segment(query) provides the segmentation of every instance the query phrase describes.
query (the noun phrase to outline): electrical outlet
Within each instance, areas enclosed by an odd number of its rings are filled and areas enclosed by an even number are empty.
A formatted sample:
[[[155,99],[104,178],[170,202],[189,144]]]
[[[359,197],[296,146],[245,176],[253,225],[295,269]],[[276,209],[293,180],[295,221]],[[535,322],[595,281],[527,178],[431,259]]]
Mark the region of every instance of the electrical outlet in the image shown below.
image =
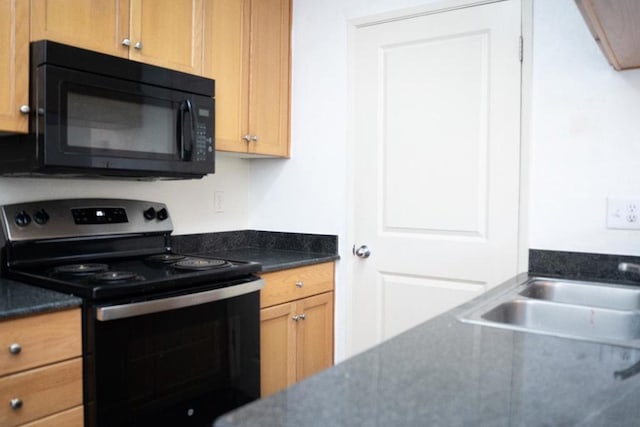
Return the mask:
[[[224,191],[215,191],[214,194],[214,209],[216,213],[220,213],[224,212]]]
[[[607,228],[612,229],[640,229],[640,199],[614,198],[607,198]]]

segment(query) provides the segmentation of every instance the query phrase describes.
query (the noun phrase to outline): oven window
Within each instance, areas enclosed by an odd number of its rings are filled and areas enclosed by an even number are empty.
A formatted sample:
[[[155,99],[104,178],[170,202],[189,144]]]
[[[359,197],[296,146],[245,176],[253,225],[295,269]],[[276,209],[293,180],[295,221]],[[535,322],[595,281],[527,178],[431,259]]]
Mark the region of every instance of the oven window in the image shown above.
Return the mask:
[[[94,402],[89,403],[99,426],[159,425],[194,426],[210,426],[215,418],[221,414],[259,397],[260,386],[259,327],[259,292],[182,309],[105,322],[95,321],[93,339],[88,338],[95,346],[93,357],[95,365],[89,368],[95,376]]]

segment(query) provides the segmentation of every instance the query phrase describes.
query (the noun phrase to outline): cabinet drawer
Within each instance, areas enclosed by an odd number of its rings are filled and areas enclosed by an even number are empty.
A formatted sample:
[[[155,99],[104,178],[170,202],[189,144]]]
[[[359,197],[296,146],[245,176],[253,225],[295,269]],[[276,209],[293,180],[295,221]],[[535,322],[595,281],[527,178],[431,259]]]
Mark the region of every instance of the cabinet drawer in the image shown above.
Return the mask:
[[[268,273],[260,274],[265,281],[265,286],[261,292],[261,307],[267,307],[332,290],[334,287],[334,262],[326,263],[289,269]]]
[[[82,358],[78,358],[0,378],[0,426],[15,426],[47,416],[82,404]],[[11,409],[10,402],[14,399],[20,399],[23,405],[18,409]]]
[[[81,324],[80,309],[74,309],[32,316],[0,322],[0,376],[80,356],[81,352]],[[19,345],[20,351],[16,354],[12,354],[9,348],[13,345]]]
[[[83,406],[77,406],[77,407],[43,418],[37,420],[27,424],[23,424],[21,427],[84,427],[84,417]]]

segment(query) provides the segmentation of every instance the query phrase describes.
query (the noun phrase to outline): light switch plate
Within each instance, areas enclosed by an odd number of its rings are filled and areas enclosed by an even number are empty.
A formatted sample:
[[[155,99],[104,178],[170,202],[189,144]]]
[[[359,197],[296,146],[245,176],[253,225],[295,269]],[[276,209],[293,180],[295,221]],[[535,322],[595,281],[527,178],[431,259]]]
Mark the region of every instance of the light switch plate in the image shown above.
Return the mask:
[[[640,199],[609,197],[607,200],[607,228],[612,229],[640,229]]]

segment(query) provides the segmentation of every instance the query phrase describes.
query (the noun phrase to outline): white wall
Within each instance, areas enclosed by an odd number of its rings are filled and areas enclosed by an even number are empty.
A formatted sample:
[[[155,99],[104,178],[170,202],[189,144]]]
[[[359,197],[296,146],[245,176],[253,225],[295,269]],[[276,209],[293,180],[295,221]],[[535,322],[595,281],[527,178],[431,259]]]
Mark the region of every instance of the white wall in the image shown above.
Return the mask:
[[[615,71],[607,62],[592,38],[573,0],[534,0],[534,34],[531,179],[530,220],[530,248],[635,255],[640,255],[640,231],[606,230],[606,196],[640,197],[640,70]]]
[[[62,198],[95,197],[130,198],[167,203],[172,218],[175,234],[183,234],[242,229],[246,228],[248,220],[248,201],[247,196],[249,163],[245,160],[217,155],[216,173],[199,180],[139,182],[137,181],[107,181],[101,180],[0,178],[0,205],[29,201]],[[215,212],[213,201],[214,191],[224,191],[224,212],[219,213]]]

